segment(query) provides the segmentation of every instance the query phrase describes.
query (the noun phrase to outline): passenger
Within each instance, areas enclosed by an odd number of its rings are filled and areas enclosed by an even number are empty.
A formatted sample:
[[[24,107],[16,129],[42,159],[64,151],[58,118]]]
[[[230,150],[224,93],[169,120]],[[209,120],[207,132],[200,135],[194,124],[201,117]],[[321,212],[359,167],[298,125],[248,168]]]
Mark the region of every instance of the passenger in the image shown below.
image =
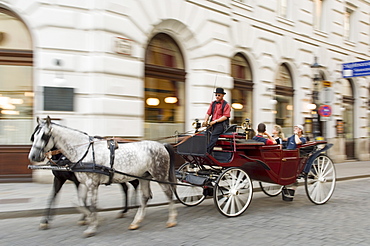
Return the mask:
[[[295,126],[294,127],[294,135],[293,135],[287,139],[287,149],[288,149],[292,150],[297,148],[297,145],[306,143],[307,141],[305,137],[303,137],[303,131],[304,129],[302,125],[297,125]],[[296,180],[296,182],[290,185],[284,186],[282,190],[282,199],[285,201],[293,201],[295,193],[296,188],[297,190],[298,184],[298,180]]]
[[[257,128],[258,133],[257,134],[253,139],[254,140],[265,143],[265,145],[270,145],[277,144],[277,143],[273,137],[267,132],[266,131],[266,125],[264,123],[260,123]],[[267,135],[268,138],[267,139],[263,136],[266,135]]]
[[[216,88],[215,94],[216,100],[211,103],[207,111],[204,121],[202,125],[203,127],[209,125],[211,126],[208,132],[211,132],[209,143],[207,147],[207,152],[210,153],[212,152],[213,148],[217,141],[220,135],[228,128],[229,124],[230,112],[231,108],[229,104],[223,99],[225,94],[224,89],[222,88]],[[209,118],[212,120],[208,123]]]
[[[282,129],[280,125],[275,125],[273,128],[272,132],[273,136],[274,140],[275,138],[276,143],[282,145],[283,143],[284,138],[285,140],[284,132],[283,134]]]
[[[297,145],[304,144],[308,141],[305,139],[307,138],[303,137],[303,131],[304,129],[302,125],[297,125],[295,126],[294,127],[294,135],[293,135],[287,139],[287,144],[286,149],[288,149],[292,150],[297,148]]]

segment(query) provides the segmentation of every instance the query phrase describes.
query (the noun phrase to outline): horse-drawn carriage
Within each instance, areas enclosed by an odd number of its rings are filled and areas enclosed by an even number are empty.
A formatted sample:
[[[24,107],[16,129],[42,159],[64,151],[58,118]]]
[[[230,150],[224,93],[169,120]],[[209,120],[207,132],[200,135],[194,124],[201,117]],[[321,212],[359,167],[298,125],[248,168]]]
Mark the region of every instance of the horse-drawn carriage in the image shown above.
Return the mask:
[[[207,132],[201,132],[191,137],[177,147],[177,152],[187,161],[177,171],[176,175],[179,183],[188,185],[177,186],[175,194],[179,201],[185,205],[190,206],[198,205],[208,196],[213,196],[214,202],[221,214],[230,217],[238,216],[246,210],[251,202],[253,191],[253,181],[258,181],[263,192],[270,196],[276,196],[280,194],[285,186],[296,183],[300,179],[304,179],[305,190],[310,201],[316,204],[325,204],[334,192],[336,177],[335,169],[332,161],[324,152],[333,145],[324,141],[310,142],[299,146],[294,150],[283,149],[278,145],[267,145],[250,139],[246,140],[246,133],[238,132],[235,124],[220,136],[212,154],[207,153]]]
[[[265,146],[261,143],[246,139],[246,133],[239,133],[235,125],[231,126],[228,131],[221,135],[212,154],[206,153],[207,139],[206,131],[187,136],[177,145],[177,151],[187,162],[180,167],[175,174],[174,165],[174,150],[169,144],[163,144],[153,141],[144,141],[120,144],[97,137],[93,137],[83,132],[53,123],[48,116],[46,121],[39,121],[31,139],[33,143],[29,156],[30,161],[40,162],[44,160],[47,152],[55,146],[70,160],[70,164],[60,167],[30,165],[30,168],[36,168],[75,172],[77,178],[84,188],[79,191],[79,198],[80,208],[90,222],[89,226],[83,234],[90,237],[96,233],[98,222],[96,214],[97,192],[99,184],[122,183],[139,178],[141,186],[141,204],[134,219],[129,228],[137,229],[144,218],[146,205],[151,196],[149,181],[155,181],[159,183],[169,201],[169,215],[167,223],[168,227],[176,225],[177,213],[173,203],[173,191],[180,202],[188,206],[193,206],[199,204],[208,196],[213,196],[216,206],[223,215],[231,217],[240,215],[247,209],[251,201],[253,192],[252,180],[259,181],[262,189],[267,195],[274,196],[279,194],[283,186],[293,184],[298,178],[304,178],[307,195],[314,204],[324,204],[329,200],[334,190],[336,177],[333,162],[323,153],[333,145],[323,142],[310,142],[299,147],[295,150],[284,150],[278,145]]]

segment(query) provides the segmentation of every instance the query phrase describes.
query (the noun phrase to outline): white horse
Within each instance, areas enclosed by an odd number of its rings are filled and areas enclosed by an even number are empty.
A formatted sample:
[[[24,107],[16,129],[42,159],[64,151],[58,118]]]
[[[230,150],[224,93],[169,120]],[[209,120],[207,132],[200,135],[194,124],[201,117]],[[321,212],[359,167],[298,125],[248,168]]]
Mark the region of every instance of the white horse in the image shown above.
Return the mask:
[[[173,192],[174,186],[165,182],[176,182],[174,171],[174,152],[172,148],[169,144],[164,145],[154,141],[143,141],[121,144],[115,151],[114,165],[113,169],[125,174],[157,180],[167,197],[169,202],[169,217],[167,223],[167,227],[172,227],[176,225],[177,212],[173,200]],[[73,163],[93,163],[110,167],[110,151],[107,147],[107,142],[101,139],[91,137],[83,132],[53,123],[48,116],[45,122],[41,122],[38,118],[38,124],[32,136],[33,144],[29,154],[30,161],[39,162],[45,160],[45,153],[55,146]],[[79,204],[81,211],[86,214],[89,222],[89,226],[84,232],[84,236],[93,236],[97,231],[98,223],[96,207],[97,207],[97,199],[98,185],[109,182],[109,176],[90,172],[75,172],[76,175],[81,184],[79,188]],[[145,208],[149,199],[151,198],[150,181],[144,179],[140,179],[140,184],[142,196],[140,206],[129,229],[138,229],[145,214]],[[127,182],[136,178],[116,173],[114,173],[112,182],[117,183]],[[91,198],[87,201],[90,206],[87,206],[86,201],[87,197]]]

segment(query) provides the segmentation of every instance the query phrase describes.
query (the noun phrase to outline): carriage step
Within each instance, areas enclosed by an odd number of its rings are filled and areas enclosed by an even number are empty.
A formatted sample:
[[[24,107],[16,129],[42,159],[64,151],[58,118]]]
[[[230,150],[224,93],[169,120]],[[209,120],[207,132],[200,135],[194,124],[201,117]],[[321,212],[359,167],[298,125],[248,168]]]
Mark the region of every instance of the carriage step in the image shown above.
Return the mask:
[[[282,199],[285,201],[293,201],[294,196],[295,192],[295,190],[293,189],[288,189],[284,187],[282,190]]]
[[[186,181],[191,184],[202,186],[208,181],[208,177],[197,176],[192,174],[187,174],[189,175],[186,175],[185,181]]]

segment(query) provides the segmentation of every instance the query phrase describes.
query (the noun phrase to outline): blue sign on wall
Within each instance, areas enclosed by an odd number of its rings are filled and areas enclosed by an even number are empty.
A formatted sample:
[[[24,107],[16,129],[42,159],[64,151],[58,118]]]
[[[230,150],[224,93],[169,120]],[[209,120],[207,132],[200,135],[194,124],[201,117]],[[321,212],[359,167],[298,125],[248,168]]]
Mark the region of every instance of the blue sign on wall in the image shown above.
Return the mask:
[[[357,77],[362,76],[369,76],[370,74],[370,59],[369,61],[355,62],[350,63],[346,63],[342,64],[342,74],[343,78]]]

